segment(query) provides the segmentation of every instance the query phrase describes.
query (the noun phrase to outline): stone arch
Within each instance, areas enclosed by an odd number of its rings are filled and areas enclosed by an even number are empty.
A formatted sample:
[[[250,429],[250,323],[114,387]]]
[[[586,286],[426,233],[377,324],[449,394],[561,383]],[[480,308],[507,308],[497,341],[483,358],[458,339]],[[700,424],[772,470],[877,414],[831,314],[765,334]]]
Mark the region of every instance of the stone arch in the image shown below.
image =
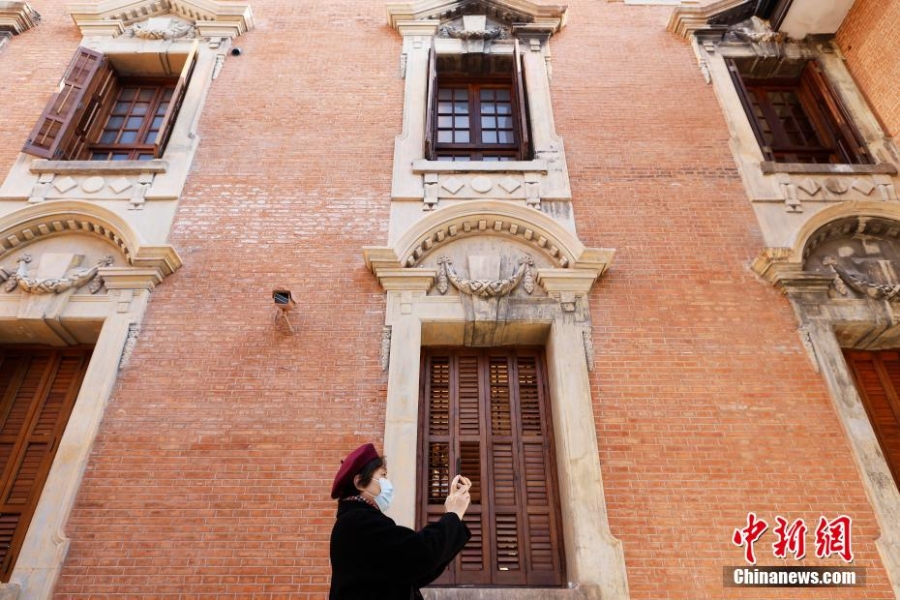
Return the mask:
[[[487,235],[507,237],[531,247],[547,256],[551,263],[560,268],[590,268],[597,259],[597,250],[587,249],[574,234],[552,218],[537,210],[517,204],[498,201],[487,200],[461,203],[435,211],[413,225],[392,245],[401,266],[412,267],[419,265],[424,257],[447,243],[471,235]],[[603,263],[608,263],[609,257],[604,256]]]
[[[900,226],[900,205],[893,203],[866,201],[848,201],[827,208],[818,212],[809,219],[795,233],[790,245],[788,262],[802,264],[805,251],[810,242],[820,230],[834,222],[849,218],[873,218],[894,221]]]
[[[68,234],[87,235],[101,238],[118,248],[130,266],[156,267],[162,276],[169,275],[181,266],[181,261],[173,247],[168,245],[158,246],[147,245],[140,234],[123,218],[114,212],[93,203],[75,200],[66,200],[36,204],[0,217],[0,261],[9,254],[38,241]]]

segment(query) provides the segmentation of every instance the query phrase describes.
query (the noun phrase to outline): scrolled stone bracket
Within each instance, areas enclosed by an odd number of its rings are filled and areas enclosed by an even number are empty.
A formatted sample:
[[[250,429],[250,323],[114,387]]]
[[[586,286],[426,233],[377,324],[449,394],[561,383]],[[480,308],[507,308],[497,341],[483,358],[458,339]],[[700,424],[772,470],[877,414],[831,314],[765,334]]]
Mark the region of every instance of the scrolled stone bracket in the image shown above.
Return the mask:
[[[526,255],[518,260],[517,269],[511,277],[499,280],[470,280],[459,277],[454,268],[450,258],[443,256],[438,260],[439,266],[436,282],[437,290],[444,295],[449,289],[448,283],[464,294],[481,298],[495,298],[509,295],[521,282],[526,293],[530,294],[534,291],[535,281],[533,270],[534,262],[532,258]]]
[[[804,349],[812,367],[817,374],[820,370],[817,354],[812,339],[811,331],[809,325],[801,325],[797,331]]]
[[[388,372],[390,361],[390,354],[392,330],[392,326],[383,326],[380,353],[380,361],[382,372]]]
[[[140,325],[136,323],[133,323],[128,326],[128,332],[125,344],[123,349],[118,368],[120,370],[124,370],[129,364],[140,333]]]
[[[585,354],[585,358],[587,363],[588,372],[593,372],[594,368],[595,352],[593,342],[592,329],[588,327],[582,330],[582,334]]]
[[[106,256],[90,269],[77,269],[64,277],[58,278],[37,279],[28,277],[27,265],[33,260],[30,254],[24,254],[17,260],[18,266],[14,273],[4,268],[0,268],[0,281],[6,281],[5,292],[11,292],[18,288],[25,292],[37,295],[46,294],[57,294],[89,284],[89,290],[93,295],[103,287],[103,279],[97,276],[100,268],[111,265],[113,261],[112,256]]]

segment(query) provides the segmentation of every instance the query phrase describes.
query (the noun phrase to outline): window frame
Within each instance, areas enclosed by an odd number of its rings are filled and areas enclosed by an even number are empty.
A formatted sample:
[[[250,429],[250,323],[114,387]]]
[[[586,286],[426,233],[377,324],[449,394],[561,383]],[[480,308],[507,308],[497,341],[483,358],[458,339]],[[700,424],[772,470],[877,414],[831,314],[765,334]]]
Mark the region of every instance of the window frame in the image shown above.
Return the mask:
[[[436,160],[453,156],[469,157],[469,160],[479,161],[496,157],[508,157],[507,160],[521,160],[521,144],[520,119],[516,94],[512,82],[505,78],[497,76],[487,77],[466,77],[455,75],[443,77],[439,75],[437,86],[438,97],[434,107],[434,152]],[[483,140],[482,117],[489,116],[482,112],[484,101],[480,98],[482,90],[508,90],[510,95],[510,116],[512,123],[513,141],[509,143],[488,143]],[[445,89],[457,90],[464,88],[467,92],[470,142],[466,143],[444,142],[439,141],[441,131],[440,120],[443,115],[440,111],[440,92]]]
[[[800,75],[792,77],[752,77],[742,72],[735,58],[728,58],[727,67],[751,127],[765,159],[780,164],[792,163],[813,164],[838,164],[871,165],[874,161],[838,92],[830,83],[817,59],[806,59]],[[792,144],[785,126],[786,118],[777,114],[770,99],[770,94],[792,92],[798,99],[798,107],[802,117],[811,126],[819,145],[802,145]],[[772,142],[767,142],[764,131],[767,127],[773,138]],[[763,114],[761,118],[756,115],[756,105]]]
[[[474,585],[492,587],[563,587],[567,583],[565,551],[546,358],[541,348],[512,348],[426,347],[421,353],[417,464],[417,479],[423,484],[416,486],[416,520],[419,528],[443,514],[443,492],[451,479],[467,460],[473,470],[471,454],[467,459],[462,444],[481,444],[476,460],[480,478],[470,471],[473,481],[473,501],[467,514],[479,515],[478,524],[470,523],[476,537],[480,537],[480,553],[476,544],[463,551],[432,585],[450,587]],[[433,433],[430,428],[432,405],[432,362],[446,357],[446,435]],[[510,432],[507,436],[492,430],[492,424],[499,413],[494,412],[491,376],[493,366],[505,360]],[[533,433],[533,409],[531,433],[527,432],[520,404],[524,396],[520,389],[522,382],[520,359],[533,360],[535,381],[531,389],[539,412],[541,434],[536,437]],[[531,545],[531,519],[542,514],[547,518],[548,555],[554,570],[533,569],[534,549]],[[514,521],[517,533],[514,553],[520,569],[502,570],[497,550],[504,544],[495,526],[499,516],[505,518],[508,533],[511,513],[517,516]],[[510,462],[521,467],[510,474],[504,496],[514,496],[517,500],[503,502],[492,485],[497,479],[494,467],[496,444],[511,446]],[[474,359],[477,376],[477,416],[474,421],[477,432],[472,432],[473,416],[472,407],[462,407],[460,359]],[[429,476],[432,466],[428,460],[430,444],[447,444],[446,481],[437,481]],[[534,446],[539,440],[544,463],[539,477],[528,477],[535,467],[529,460],[525,446]],[[527,500],[537,478],[543,483],[548,504]],[[463,562],[473,566],[480,560],[482,569],[462,569]],[[430,491],[436,481],[438,493],[430,504]],[[474,390],[469,372],[468,389],[470,396]]]
[[[142,160],[162,158],[175,125],[197,61],[199,41],[195,41],[187,51],[184,63],[178,76],[168,77],[135,75],[131,73],[119,75],[112,64],[115,53],[106,53],[80,46],[70,62],[56,92],[52,95],[22,148],[22,152],[41,158],[64,161],[90,160],[99,163],[123,159],[94,159],[91,154],[95,148],[111,152],[129,152],[129,157],[123,160]],[[124,83],[137,80],[174,82],[173,93],[154,142],[138,144],[101,144],[99,141]],[[85,61],[89,61],[89,70],[81,66]],[[83,72],[87,76],[78,79]]]
[[[477,162],[496,160],[528,161],[534,159],[534,151],[531,145],[529,105],[525,83],[525,77],[518,38],[513,39],[512,67],[509,74],[470,75],[458,72],[439,74],[436,61],[437,53],[433,37],[428,58],[428,67],[424,154],[425,159],[430,161],[459,160]],[[479,120],[476,125],[470,125],[470,133],[481,133],[480,118],[481,101],[474,96],[472,86],[496,87],[508,87],[510,91],[511,112],[515,141],[510,144],[491,144],[482,142],[463,144],[444,143],[438,142],[439,123],[438,112],[439,104],[438,95],[443,86],[458,86],[469,85],[469,108],[478,107]]]

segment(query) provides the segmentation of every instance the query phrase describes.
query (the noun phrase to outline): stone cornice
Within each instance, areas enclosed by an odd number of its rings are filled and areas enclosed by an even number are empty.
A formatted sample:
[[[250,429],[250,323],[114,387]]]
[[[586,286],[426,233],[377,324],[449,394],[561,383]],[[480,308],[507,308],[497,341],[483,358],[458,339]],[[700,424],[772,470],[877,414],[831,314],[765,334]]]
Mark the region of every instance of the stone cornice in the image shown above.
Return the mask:
[[[0,32],[6,32],[16,35],[20,34],[36,26],[40,21],[40,15],[32,8],[28,2],[20,1],[12,1],[0,0]]]
[[[99,3],[79,3],[67,5],[67,9],[76,25],[80,28],[84,36],[107,35],[117,35],[123,33],[126,26],[154,17],[174,15],[194,22],[201,37],[215,37],[234,38],[253,28],[253,16],[249,3],[239,2],[223,2],[215,0],[180,0],[176,2],[169,0],[107,0]]]
[[[709,28],[712,20],[728,12],[740,9],[743,5],[748,4],[748,0],[719,0],[704,6],[693,6],[689,5],[677,7],[672,14],[667,29],[672,32],[684,38],[689,38],[699,30]]]
[[[539,23],[554,34],[565,26],[568,6],[564,5],[546,5],[526,0],[477,0],[477,4],[482,6],[485,13],[510,24],[519,23]],[[470,10],[470,3],[463,0],[416,0],[408,2],[391,2],[387,4],[388,23],[396,30],[401,22],[428,19],[445,20],[455,18],[463,9]]]

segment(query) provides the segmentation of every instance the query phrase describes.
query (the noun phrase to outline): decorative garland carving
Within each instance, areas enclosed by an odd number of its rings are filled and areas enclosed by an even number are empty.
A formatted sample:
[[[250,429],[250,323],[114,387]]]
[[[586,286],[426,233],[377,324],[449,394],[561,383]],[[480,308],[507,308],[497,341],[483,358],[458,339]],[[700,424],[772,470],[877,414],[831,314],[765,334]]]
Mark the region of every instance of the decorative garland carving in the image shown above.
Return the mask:
[[[141,39],[156,40],[164,39],[168,40],[181,39],[192,39],[197,37],[197,28],[191,23],[183,23],[171,20],[166,28],[153,28],[148,24],[144,25],[139,22],[124,29],[123,37],[132,37]]]
[[[525,280],[523,287],[529,295],[534,291],[534,277],[532,271],[534,264],[533,259],[527,255],[519,258],[517,269],[510,278],[499,280],[471,280],[461,278],[456,272],[449,257],[443,256],[438,260],[440,266],[436,285],[439,292],[444,295],[448,289],[448,282],[461,292],[468,295],[483,298],[491,298],[509,295],[521,282]]]
[[[28,277],[27,264],[33,260],[30,254],[24,254],[17,260],[18,266],[15,272],[11,272],[4,268],[0,267],[0,280],[5,281],[5,292],[13,292],[17,287],[28,293],[37,295],[46,294],[58,294],[90,283],[89,290],[93,295],[103,287],[103,278],[97,277],[100,267],[112,265],[113,261],[112,256],[105,256],[95,265],[89,269],[78,268],[61,278],[49,278],[41,280]]]
[[[489,27],[484,30],[470,30],[457,28],[451,25],[447,25],[440,28],[441,37],[468,40],[482,40],[507,39],[509,31],[506,27]]]
[[[859,275],[851,273],[842,267],[834,257],[827,256],[822,259],[822,265],[830,268],[835,274],[834,286],[839,294],[846,296],[849,292],[847,287],[869,298],[894,302],[900,301],[900,283],[884,284],[879,284]]]

